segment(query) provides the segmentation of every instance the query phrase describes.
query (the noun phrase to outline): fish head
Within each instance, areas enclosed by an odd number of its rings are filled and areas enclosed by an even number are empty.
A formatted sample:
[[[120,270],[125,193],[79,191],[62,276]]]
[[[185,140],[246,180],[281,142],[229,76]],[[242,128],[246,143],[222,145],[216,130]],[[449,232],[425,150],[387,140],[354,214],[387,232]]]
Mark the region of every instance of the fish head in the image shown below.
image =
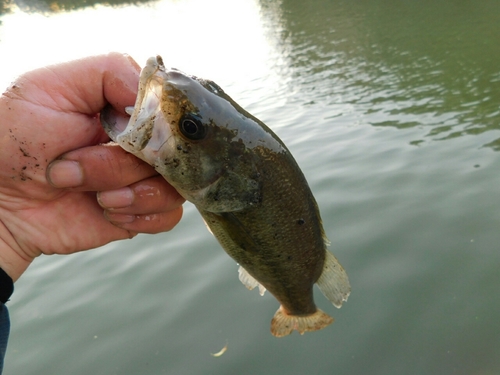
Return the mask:
[[[263,123],[246,112],[227,96],[219,86],[213,82],[188,75],[176,69],[166,68],[160,56],[149,58],[141,73],[137,98],[133,109],[129,109],[130,119],[119,114],[109,106],[101,114],[101,122],[108,135],[124,149],[150,164],[186,199],[201,208],[211,211],[235,211],[259,201],[258,160],[264,152],[284,152],[284,145]]]

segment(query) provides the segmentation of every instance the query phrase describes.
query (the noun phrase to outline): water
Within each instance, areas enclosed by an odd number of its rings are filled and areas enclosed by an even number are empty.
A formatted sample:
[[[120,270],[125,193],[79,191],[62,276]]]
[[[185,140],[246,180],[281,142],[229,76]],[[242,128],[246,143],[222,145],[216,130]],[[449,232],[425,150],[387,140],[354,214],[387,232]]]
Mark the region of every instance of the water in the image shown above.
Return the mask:
[[[37,260],[18,282],[10,305],[13,327],[6,360],[5,374],[463,374],[492,375],[500,373],[499,273],[500,177],[500,7],[499,1],[339,1],[168,0],[156,2],[107,6],[73,2],[21,3],[19,8],[3,4],[0,26],[1,83],[5,86],[17,73],[45,64],[112,50],[128,52],[142,64],[151,55],[162,54],[168,64],[197,75],[214,79],[238,102],[273,128],[289,147],[302,168],[319,203],[331,247],[349,273],[353,290],[349,301],[337,311],[318,293],[316,297],[319,307],[335,316],[337,322],[323,331],[277,339],[269,334],[269,323],[278,303],[270,296],[247,291],[237,279],[237,267],[210,236],[195,209],[187,204],[183,220],[172,232],[154,236],[142,236],[71,257],[43,257]],[[228,351],[218,359],[210,356],[228,343]]]

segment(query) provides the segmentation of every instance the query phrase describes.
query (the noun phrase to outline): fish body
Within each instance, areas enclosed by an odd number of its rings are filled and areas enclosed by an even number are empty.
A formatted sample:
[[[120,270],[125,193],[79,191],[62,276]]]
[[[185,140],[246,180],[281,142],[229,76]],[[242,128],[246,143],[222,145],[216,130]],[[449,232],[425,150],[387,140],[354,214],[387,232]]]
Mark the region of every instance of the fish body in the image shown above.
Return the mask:
[[[271,323],[271,333],[279,337],[287,335],[295,329],[302,333],[323,328],[334,320],[315,306],[313,298],[313,286],[316,282],[323,293],[336,307],[340,307],[350,294],[350,285],[344,269],[333,255],[326,248],[328,242],[324,232],[318,207],[304,176],[287,147],[266,125],[240,107],[214,82],[187,75],[177,70],[165,68],[160,55],[149,59],[141,74],[137,99],[129,120],[108,107],[101,113],[101,121],[108,135],[125,149],[153,166],[186,199],[196,206],[208,227],[224,249],[240,266],[239,278],[250,290],[258,286],[262,295],[267,289],[281,304]]]

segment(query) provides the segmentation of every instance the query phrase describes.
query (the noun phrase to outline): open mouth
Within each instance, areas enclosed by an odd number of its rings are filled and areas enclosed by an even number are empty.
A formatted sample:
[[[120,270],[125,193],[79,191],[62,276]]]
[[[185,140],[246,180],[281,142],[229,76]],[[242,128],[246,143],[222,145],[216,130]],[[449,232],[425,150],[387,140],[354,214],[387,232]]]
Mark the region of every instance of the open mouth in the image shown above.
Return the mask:
[[[118,143],[127,151],[134,153],[142,151],[146,146],[153,151],[158,151],[170,136],[170,128],[162,114],[161,107],[161,103],[163,84],[166,75],[164,66],[160,56],[149,58],[145,68],[141,71],[137,98],[134,107],[129,107],[125,108],[126,113],[130,115],[130,118],[124,113],[118,112],[109,105],[105,107],[100,116],[102,124],[106,132],[112,140]]]
[[[118,135],[122,133],[125,129],[131,117],[116,110],[108,103],[101,112],[100,115],[100,120],[103,127],[105,131],[112,140],[116,142]]]

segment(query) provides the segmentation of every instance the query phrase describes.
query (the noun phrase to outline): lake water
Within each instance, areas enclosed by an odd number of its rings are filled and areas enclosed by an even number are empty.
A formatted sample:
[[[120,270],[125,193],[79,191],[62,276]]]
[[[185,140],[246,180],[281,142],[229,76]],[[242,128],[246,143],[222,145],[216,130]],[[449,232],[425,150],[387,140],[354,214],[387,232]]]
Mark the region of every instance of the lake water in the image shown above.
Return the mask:
[[[338,311],[316,290],[318,306],[335,317],[335,323],[322,331],[276,339],[269,332],[269,322],[278,306],[273,297],[247,291],[237,278],[237,267],[206,230],[196,209],[187,203],[183,221],[169,233],[113,243],[96,250],[67,257],[42,257],[35,262],[18,282],[9,306],[13,325],[4,374],[201,374],[347,374],[429,374],[500,375],[500,2],[496,0],[473,1],[429,0],[324,0],[186,0],[102,5],[74,0],[25,2],[0,5],[0,84],[4,87],[18,74],[41,65],[115,50],[131,54],[142,66],[150,55],[161,54],[168,65],[216,81],[241,105],[272,127],[289,147],[305,173],[319,204],[332,249],[348,272],[353,290],[348,302]],[[219,358],[211,356],[227,344],[228,350]]]

